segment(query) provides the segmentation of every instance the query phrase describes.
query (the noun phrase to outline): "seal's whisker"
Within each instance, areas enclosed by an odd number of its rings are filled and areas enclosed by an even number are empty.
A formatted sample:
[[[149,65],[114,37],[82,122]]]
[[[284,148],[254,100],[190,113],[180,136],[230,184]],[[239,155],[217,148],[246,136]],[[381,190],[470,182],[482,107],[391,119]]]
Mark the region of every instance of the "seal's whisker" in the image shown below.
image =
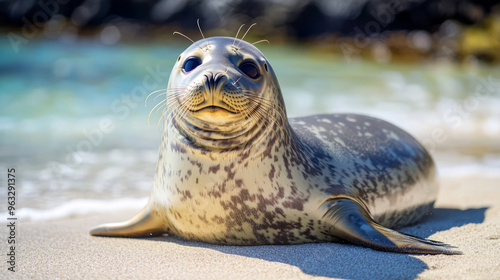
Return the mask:
[[[186,115],[194,105],[194,103],[192,99],[190,99],[188,103],[188,104],[183,106],[182,110],[179,110],[180,112],[181,113],[176,116],[176,119],[180,119],[178,120],[184,119],[184,118]],[[183,123],[178,123],[182,126],[184,126]]]
[[[262,42],[267,42],[269,44],[271,43],[266,39],[264,39],[262,40],[257,41],[251,44],[254,45],[258,44]]]
[[[154,97],[153,101],[155,101],[160,97],[164,95],[166,96],[167,93],[160,93],[162,94],[158,94],[158,95]],[[165,98],[166,100],[166,97]]]
[[[163,112],[164,108],[168,105],[167,104],[166,100],[161,101],[165,103],[164,104],[165,106],[157,108],[155,113],[158,113],[161,109]]]
[[[188,110],[188,106],[192,106],[191,105],[193,102],[192,97],[191,99],[189,95],[185,100],[180,103],[180,106],[177,112],[174,116],[174,119],[180,119],[184,118],[185,114]],[[187,105],[188,104],[190,105]]]
[[[198,17],[197,22],[197,24],[200,32],[203,39],[207,41],[207,50],[211,49],[210,48],[210,43],[208,39],[206,38],[205,37],[200,26],[200,21]]]
[[[172,93],[166,97],[165,102],[165,106],[163,109],[162,113],[162,117],[165,121],[165,124],[167,124],[169,119],[172,114],[172,113],[177,112],[180,107],[181,107],[182,103],[179,103],[179,102],[178,98],[181,97],[183,92],[178,92],[176,93]],[[184,101],[187,102],[187,101],[188,100]],[[164,130],[165,132],[165,127]]]
[[[169,99],[171,100],[166,100],[165,105],[167,106],[165,107],[172,108],[174,107],[172,106],[177,104],[175,103],[178,103],[176,99]]]
[[[147,106],[147,101],[150,96],[158,92],[166,91],[165,92],[166,94],[167,90],[168,89],[159,89],[161,90],[157,90],[152,92],[146,97],[145,102],[145,106]]]
[[[171,87],[166,89],[168,90],[166,91],[173,91],[181,89],[185,89],[187,87]]]
[[[191,107],[193,103],[193,102],[192,98],[187,98],[183,104],[181,110],[179,111],[180,113],[177,117],[182,120]]]
[[[170,120],[174,118],[173,115],[178,113],[179,109],[182,105],[183,104],[178,101],[180,97],[184,96],[184,91],[178,89],[172,88],[168,90],[172,91],[166,96],[165,100],[165,105],[163,108],[161,117],[158,124],[159,127],[159,125],[162,119],[163,119],[164,123],[164,127],[163,132],[164,134],[166,132],[166,128]],[[187,102],[187,100],[184,101]]]
[[[274,102],[275,101],[268,100],[252,92],[250,92],[249,96],[251,96],[255,98],[257,98],[263,102],[267,102],[270,106],[273,106],[273,109],[276,110],[275,108],[276,106],[279,110],[277,113],[279,114],[283,122],[284,121],[285,123],[286,119],[286,113],[283,108]]]
[[[186,89],[188,87],[180,87],[176,88],[169,88],[167,89],[167,93],[176,92],[178,92]]]
[[[275,118],[271,115],[273,114],[263,114],[265,113],[261,110],[267,111],[268,105],[267,107],[265,103],[260,103],[254,99],[250,97],[246,96],[249,100],[254,102],[249,102],[250,105],[249,105],[252,109],[252,116],[255,116],[256,120],[264,120],[264,124],[272,129],[276,137],[276,139],[279,139],[277,134],[274,128],[268,118],[271,117],[276,124],[278,124],[278,126],[281,130],[280,124],[276,123]],[[284,135],[283,131],[282,129],[282,134]]]
[[[252,112],[255,117],[256,120],[264,120],[263,123],[265,127],[270,127],[275,135],[276,139],[278,139],[278,136],[276,132],[273,127],[271,127],[270,123],[268,118],[266,118],[259,108],[257,104],[253,104],[255,105],[251,107],[255,110]]]
[[[160,129],[160,124],[163,119],[164,121],[164,115],[162,110],[162,114],[159,120],[158,121],[157,128]],[[164,107],[163,110],[165,110]]]
[[[182,36],[190,41],[194,44],[195,44],[203,51],[205,51],[200,45],[196,43],[190,38],[182,33],[181,33],[177,31],[173,32],[173,35],[177,34]]]
[[[232,46],[234,47],[236,41],[240,31],[245,24],[242,24],[239,28],[234,39]]]
[[[236,81],[232,83],[233,87],[242,77],[241,75]]]
[[[167,93],[166,98],[169,98],[173,96],[177,96],[181,95],[184,91],[186,89],[175,89],[177,90],[172,90],[168,92]]]
[[[243,41],[247,34],[253,26],[254,26],[258,23],[253,23],[247,30],[241,39],[241,40],[237,46],[235,47],[239,48],[239,46],[241,43],[241,41]]]
[[[270,100],[268,100],[262,97],[261,96],[250,91],[242,91],[244,92],[246,97],[252,97],[255,102],[259,102],[267,104],[269,107],[269,109],[271,109],[275,110],[276,112],[280,117],[283,122],[287,121],[286,120],[285,115],[286,117],[286,114],[282,108],[274,102]],[[279,112],[277,109],[276,111],[276,106],[279,110]]]
[[[196,106],[195,102],[193,101],[195,100],[191,100],[191,102],[186,111],[185,112],[183,117],[189,112],[193,110]]]
[[[261,112],[265,109],[264,108],[260,108],[262,109],[259,109],[260,115],[264,116],[264,117],[269,124],[271,126],[271,121],[274,123],[272,127],[271,127],[274,133],[278,140],[279,139],[275,129],[275,125],[281,132],[281,135],[285,136],[286,135],[283,130],[282,128],[282,124],[279,122],[278,121],[273,114],[264,114],[264,112]]]
[[[247,109],[242,107],[243,106],[238,106],[238,107],[243,114],[246,119],[251,119],[249,120],[256,122],[254,123],[258,123],[257,116],[255,114],[251,114],[250,110]],[[253,109],[250,103],[250,107],[253,111]]]
[[[277,140],[278,138],[279,140],[278,134],[277,134],[275,129],[274,128],[271,124],[269,117],[273,117],[272,116],[268,114],[264,114],[264,112],[262,112],[262,107],[258,108],[256,107],[258,106],[256,102],[255,106],[256,108],[254,112],[257,118],[260,119],[264,120],[264,125],[267,127],[271,128]]]
[[[177,115],[178,114],[181,107],[182,106],[178,103],[174,105],[176,106],[170,106],[166,113],[166,119],[167,125],[170,121],[172,124],[175,120]]]
[[[166,105],[168,108],[174,110],[172,109],[176,109],[182,104],[176,99],[174,100],[169,100],[166,104]]]
[[[246,119],[250,118],[251,115],[250,114],[249,110],[241,105],[242,104],[235,104],[237,108],[239,111],[239,112],[243,113],[244,118]]]
[[[179,89],[170,89],[163,93],[159,93],[153,100],[155,100],[164,95],[165,95],[165,98],[167,98],[172,94],[179,94],[184,92],[185,88],[181,88]]]
[[[245,118],[249,119],[255,123],[256,124],[258,124],[260,121],[261,114],[255,110],[255,106],[251,106],[253,105],[251,104],[247,107],[250,107],[251,110],[247,109],[249,108],[244,108],[240,106],[239,106],[245,117]],[[268,127],[266,123],[267,121],[266,119],[263,123],[264,127]],[[277,136],[277,135],[273,128],[273,133],[274,131],[276,138]]]
[[[164,132],[165,132],[171,112],[172,112],[172,108],[170,107],[166,107],[162,112],[162,116],[164,120]]]
[[[179,94],[177,95],[171,95],[167,97],[169,106],[173,105],[171,104],[175,104],[179,105],[183,103],[178,99],[181,99],[179,98],[184,96]],[[184,101],[185,101],[189,99],[185,99]]]
[[[164,117],[165,121],[164,132],[165,134],[166,128],[168,126],[169,122],[173,122],[173,118],[174,112],[176,112],[178,110],[179,106],[178,104],[175,104],[175,106],[172,106],[168,108],[165,112],[165,116]]]
[[[177,100],[171,99],[172,100],[168,100],[166,104],[168,108],[169,106],[169,108],[171,107],[177,103]]]
[[[256,42],[252,43],[252,45],[253,45],[263,42],[267,42],[269,45],[270,43],[268,40],[264,39],[262,40],[260,40]],[[245,48],[245,46],[244,46],[239,49],[240,50],[241,50]]]
[[[270,115],[273,121],[279,130],[280,130],[283,137],[286,137],[287,133],[286,135],[285,130],[283,130],[283,125],[280,121],[279,123],[278,119],[272,114]]]
[[[162,111],[161,112],[161,116],[159,120],[158,121],[158,129],[160,129],[160,124],[162,120],[163,122],[163,133],[165,133],[165,131],[167,123],[167,119],[166,116],[167,118],[166,112],[168,111],[167,107],[164,107]]]
[[[150,112],[148,116],[148,127],[150,124],[150,118],[153,111],[159,106],[166,102],[166,98],[165,100],[160,101]]]
[[[245,97],[252,101],[255,105],[255,107],[260,106],[262,107],[255,109],[261,113],[262,113],[261,110],[268,111],[270,110],[280,116],[281,121],[278,120],[274,115],[275,114],[260,114],[262,115],[264,120],[267,120],[269,116],[272,120],[278,127],[281,131],[281,132],[284,136],[285,134],[282,128],[283,126],[284,121],[283,117],[280,113],[280,112],[275,109],[275,104],[265,99],[261,98],[257,98],[254,96],[249,95],[245,95]]]
[[[168,103],[170,103],[178,100],[176,99],[178,98],[182,95],[168,95],[170,96],[166,96],[168,97],[164,99],[167,100]]]
[[[185,91],[181,91],[177,92],[173,92],[167,95],[165,99],[170,101],[173,100],[174,100],[183,96],[184,92]]]
[[[167,92],[166,97],[167,98],[177,97],[183,94],[185,90],[185,88],[181,89],[173,90],[169,92]]]

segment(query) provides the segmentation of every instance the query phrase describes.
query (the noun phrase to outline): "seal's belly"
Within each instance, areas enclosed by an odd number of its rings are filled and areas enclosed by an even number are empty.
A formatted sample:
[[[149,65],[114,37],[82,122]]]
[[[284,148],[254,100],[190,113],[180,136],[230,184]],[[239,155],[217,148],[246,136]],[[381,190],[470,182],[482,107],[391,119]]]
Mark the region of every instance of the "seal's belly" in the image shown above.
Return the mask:
[[[220,244],[245,245],[272,244],[290,244],[326,241],[333,240],[321,232],[325,231],[321,226],[321,218],[319,210],[320,201],[314,201],[308,199],[310,203],[291,200],[291,193],[287,192],[285,187],[269,188],[275,190],[270,192],[247,186],[239,188],[235,185],[233,189],[227,186],[224,193],[218,196],[210,195],[213,189],[212,185],[200,192],[190,191],[191,195],[188,199],[183,195],[172,194],[167,213],[168,219],[172,225],[172,234],[188,239]]]

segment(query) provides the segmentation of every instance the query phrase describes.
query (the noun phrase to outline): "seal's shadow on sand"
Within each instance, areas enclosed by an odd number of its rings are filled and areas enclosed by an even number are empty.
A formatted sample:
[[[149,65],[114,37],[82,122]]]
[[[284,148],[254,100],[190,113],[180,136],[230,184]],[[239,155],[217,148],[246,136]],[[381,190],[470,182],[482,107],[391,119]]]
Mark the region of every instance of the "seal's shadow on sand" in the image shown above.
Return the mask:
[[[150,240],[164,242],[173,242],[183,246],[191,246],[202,247],[218,251],[227,254],[231,254],[260,259],[272,262],[277,262],[298,267],[305,273],[314,276],[319,276],[350,279],[363,279],[414,278],[428,268],[427,264],[411,255],[376,251],[371,249],[347,244],[325,243],[282,246],[278,245],[266,246],[227,246],[187,241],[175,237],[163,236],[164,237],[148,238]],[[428,237],[437,232],[442,231],[472,223],[483,223],[487,208],[467,209],[466,210],[442,208],[436,208],[432,214],[424,221],[414,226],[404,228],[399,230],[406,233],[423,237]],[[447,240],[439,240],[445,242]]]

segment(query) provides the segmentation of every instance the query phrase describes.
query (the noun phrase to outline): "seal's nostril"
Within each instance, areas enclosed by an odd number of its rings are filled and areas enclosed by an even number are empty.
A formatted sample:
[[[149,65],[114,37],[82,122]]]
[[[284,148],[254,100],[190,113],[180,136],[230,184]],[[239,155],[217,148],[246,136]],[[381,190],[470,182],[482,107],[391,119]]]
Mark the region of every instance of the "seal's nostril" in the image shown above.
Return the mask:
[[[221,72],[217,73],[216,74],[214,78],[215,82],[217,83],[222,77],[223,73],[219,73]]]
[[[227,77],[224,72],[220,72],[216,73],[216,74],[214,78],[215,86],[219,86],[220,83],[227,79]]]
[[[214,77],[212,72],[207,71],[204,75],[206,79],[205,81],[205,85],[206,87],[209,91],[213,90],[215,84],[214,81]]]

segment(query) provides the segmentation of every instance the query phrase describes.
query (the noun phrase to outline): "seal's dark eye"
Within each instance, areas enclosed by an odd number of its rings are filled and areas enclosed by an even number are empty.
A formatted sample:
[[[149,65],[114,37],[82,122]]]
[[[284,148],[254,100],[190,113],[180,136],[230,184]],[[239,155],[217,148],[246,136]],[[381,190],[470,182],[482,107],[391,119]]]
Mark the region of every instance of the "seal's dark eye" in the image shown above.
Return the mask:
[[[252,62],[243,62],[239,67],[242,72],[251,78],[254,79],[258,78],[260,75],[258,67]]]
[[[183,65],[183,70],[187,73],[193,70],[200,65],[201,65],[202,62],[201,59],[200,59],[196,57],[191,57],[187,59],[186,60]]]

